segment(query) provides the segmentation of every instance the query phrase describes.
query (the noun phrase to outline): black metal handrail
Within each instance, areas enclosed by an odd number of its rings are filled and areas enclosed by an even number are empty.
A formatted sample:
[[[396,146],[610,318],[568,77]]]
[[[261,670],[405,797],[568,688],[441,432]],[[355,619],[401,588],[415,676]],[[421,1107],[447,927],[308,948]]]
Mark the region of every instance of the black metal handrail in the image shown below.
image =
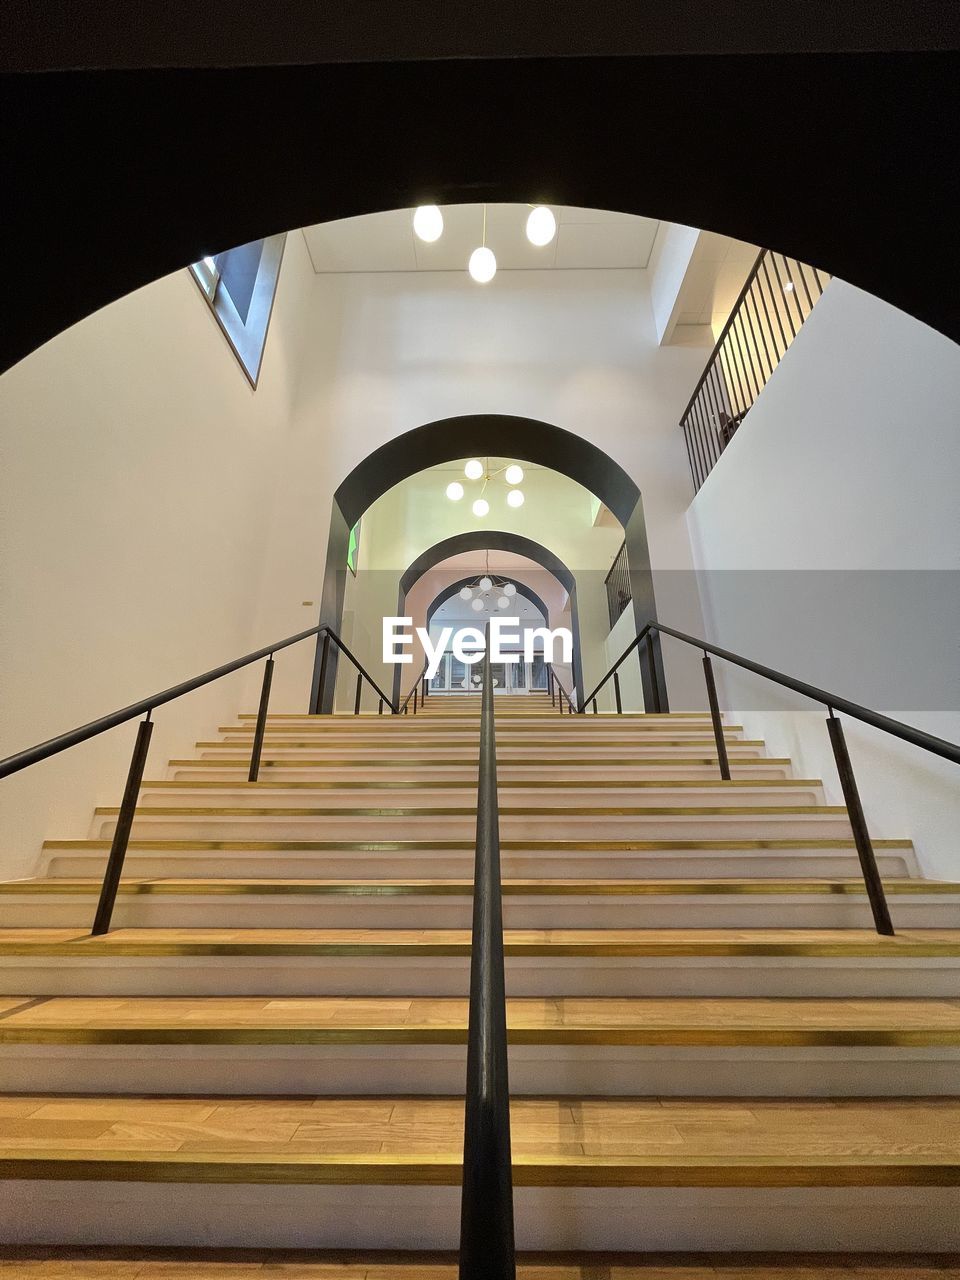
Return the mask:
[[[472,931],[459,1272],[460,1280],[516,1280],[515,1256],[500,857],[494,703],[490,665],[489,622],[482,665],[482,691]]]
[[[326,623],[314,627],[264,647],[62,734],[0,760],[0,778],[11,775],[143,715],[139,726],[109,853],[92,933],[98,936],[109,929],[135,813],[154,724],[152,716],[155,709],[265,657],[266,661],[251,753],[248,781],[255,782],[258,778],[274,665],[273,654],[313,636],[324,635],[320,678],[321,698],[326,674],[329,645],[333,642],[358,671],[354,712],[359,713],[364,680],[374,689],[380,700],[380,712],[386,704],[393,714],[399,714],[397,708],[337,634]]]
[[[681,419],[694,488],[698,490],[746,416],[830,280],[813,267],[766,248],[759,253],[736,300]]]
[[[402,703],[398,706],[398,714],[408,714],[408,705],[413,698],[413,714],[416,715],[418,711],[418,701],[421,708],[426,699],[428,690],[428,683],[426,679],[426,674],[429,664],[429,658],[425,658],[421,670]]]
[[[596,696],[611,678],[615,681],[617,712],[621,711],[617,672],[627,658],[652,633],[668,635],[702,651],[704,672],[721,778],[728,781],[731,776],[710,654],[821,704],[828,709],[827,725],[842,790],[877,931],[889,935],[894,933],[841,724],[835,713],[840,712],[949,761],[960,765],[960,746],[747,658],[652,620],[644,625],[582,705],[581,714],[591,702],[596,712]],[[652,661],[651,648],[646,645],[647,663]]]
[[[625,540],[616,554],[604,581],[607,597],[609,622],[611,630],[632,598],[632,592]]]

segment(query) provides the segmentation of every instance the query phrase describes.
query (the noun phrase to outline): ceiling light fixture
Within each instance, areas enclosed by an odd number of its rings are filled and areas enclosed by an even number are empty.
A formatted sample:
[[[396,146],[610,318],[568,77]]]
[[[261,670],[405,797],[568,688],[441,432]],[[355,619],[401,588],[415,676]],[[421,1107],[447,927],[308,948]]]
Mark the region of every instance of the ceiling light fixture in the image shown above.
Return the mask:
[[[520,609],[520,600],[517,587],[515,583],[495,574],[491,573],[489,563],[490,553],[488,549],[485,553],[485,570],[482,575],[460,588],[458,593],[460,600],[470,603],[471,609],[476,613],[497,610],[502,612],[512,607]]]
[[[472,504],[472,509],[475,516],[482,517],[488,514],[490,507],[485,495],[488,485],[494,478],[502,476],[508,485],[516,486],[524,479],[523,467],[515,463],[507,463],[491,472],[489,458],[484,461],[475,458],[467,461],[464,467],[464,475],[468,481],[482,481],[480,495]],[[450,481],[446,487],[446,497],[452,501],[458,501],[464,496],[465,490],[463,484],[458,481]],[[511,487],[506,496],[507,505],[515,509],[524,504],[524,494],[519,488]]]
[[[483,205],[483,213],[482,244],[472,252],[468,264],[468,271],[471,277],[475,282],[484,284],[493,279],[497,269],[496,258],[492,250],[485,245],[486,225],[486,204]]]
[[[416,207],[413,220],[413,228],[418,238],[427,243],[432,243],[439,239],[443,231],[444,225],[442,211],[435,205]]]
[[[548,206],[536,206],[531,210],[526,223],[526,235],[531,244],[538,247],[542,247],[550,244],[556,235],[557,225],[555,215]]]

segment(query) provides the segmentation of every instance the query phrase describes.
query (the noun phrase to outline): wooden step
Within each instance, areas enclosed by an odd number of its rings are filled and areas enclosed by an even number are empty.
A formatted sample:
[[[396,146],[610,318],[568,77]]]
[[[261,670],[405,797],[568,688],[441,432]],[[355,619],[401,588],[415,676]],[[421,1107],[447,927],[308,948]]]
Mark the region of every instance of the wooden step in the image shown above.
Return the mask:
[[[514,1182],[517,1187],[960,1187],[960,1099],[598,1099],[562,1097],[511,1101]],[[461,1172],[463,1099],[442,1097],[252,1099],[20,1095],[4,1101],[0,1125],[0,1178],[68,1181],[457,1186]]]
[[[468,1006],[467,999],[399,997],[229,998],[211,996],[187,999],[137,997],[124,999],[7,997],[0,1000],[0,1044],[255,1045],[433,1044],[466,1045]],[[701,1046],[752,1047],[960,1047],[960,999],[615,999],[508,999],[508,1032],[511,1045]]]
[[[811,805],[714,805],[562,804],[562,793],[549,805],[502,803],[499,808],[500,832],[503,840],[599,837],[620,840],[637,836],[650,839],[691,838],[769,839],[795,837],[846,838],[851,830],[845,806]],[[245,807],[231,810],[229,805],[138,807],[132,829],[135,838],[298,839],[326,839],[469,838],[476,834],[476,803],[465,805],[344,805],[334,806]],[[92,834],[102,838],[112,835],[117,807],[106,806],[96,809]]]
[[[861,871],[852,839],[787,837],[778,839],[601,839],[501,840],[502,870],[505,879],[582,877],[586,871],[595,878],[643,879],[740,877],[747,878],[857,878]],[[271,878],[378,879],[390,878],[469,879],[474,871],[475,839],[352,840],[300,839],[131,839],[125,869],[133,877]],[[42,864],[45,876],[102,876],[110,841],[103,839],[45,841]],[[916,877],[920,873],[911,841],[873,840],[878,866],[884,878]]]
[[[261,760],[261,779],[331,780],[361,777],[366,780],[407,777],[412,780],[449,778],[475,783],[479,758],[456,753],[440,756],[411,756],[406,753],[399,757],[385,756],[373,759],[341,758],[318,759],[308,758]],[[498,761],[498,780],[562,777],[574,769],[582,779],[673,779],[714,780],[720,776],[717,758],[709,755],[677,756],[645,756],[640,760],[626,756],[583,759],[555,758],[545,761],[527,757]],[[249,755],[234,754],[214,759],[178,758],[167,761],[180,780],[203,778],[246,781],[249,768]],[[790,759],[755,756],[731,759],[730,766],[734,779],[787,779],[790,772]]]
[[[458,1260],[455,1252],[321,1251],[288,1250],[84,1249],[72,1247],[49,1248],[34,1246],[0,1247],[0,1269],[21,1266],[25,1280],[210,1280],[380,1280],[458,1280]],[[956,1280],[960,1275],[960,1255],[940,1253],[765,1253],[719,1254],[689,1253],[623,1253],[533,1254],[520,1252],[517,1261],[517,1280],[670,1280],[734,1280],[848,1280]]]
[[[599,929],[595,930],[504,930],[505,956],[551,958],[576,957],[804,957],[884,960],[929,958],[960,959],[960,929],[913,929],[888,937],[866,930],[655,930]],[[469,956],[470,930],[362,930],[285,929],[261,930],[118,929],[97,937],[72,929],[0,929],[0,957],[165,956],[319,956],[330,955],[381,956]]]
[[[633,928],[870,927],[873,921],[862,880],[742,879],[630,880],[573,878],[509,879],[503,883],[505,925],[510,928]],[[117,927],[261,927],[468,928],[471,922],[473,883],[465,879],[320,879],[275,877],[269,879],[128,877],[122,880],[113,922]],[[0,926],[85,927],[92,921],[101,883],[94,879],[53,878],[0,883]],[[897,928],[960,927],[960,883],[891,878],[885,885]]]

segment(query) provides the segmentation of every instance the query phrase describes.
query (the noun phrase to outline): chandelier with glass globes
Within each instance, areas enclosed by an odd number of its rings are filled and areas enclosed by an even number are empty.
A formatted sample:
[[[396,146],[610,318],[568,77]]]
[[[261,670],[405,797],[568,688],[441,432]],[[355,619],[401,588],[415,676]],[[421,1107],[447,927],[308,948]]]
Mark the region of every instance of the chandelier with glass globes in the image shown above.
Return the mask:
[[[526,220],[525,231],[528,242],[537,247],[545,247],[553,241],[557,230],[556,216],[548,205],[532,206]],[[484,203],[481,245],[474,249],[470,255],[467,266],[471,278],[477,283],[486,284],[494,278],[497,268],[495,252],[486,244],[486,207]],[[443,233],[444,225],[442,210],[436,205],[417,206],[413,219],[414,232],[424,243],[435,243]]]
[[[485,495],[489,484],[502,475],[507,486],[506,501],[507,505],[515,509],[521,507],[525,501],[523,491],[518,487],[524,479],[523,467],[515,463],[507,464],[491,472],[488,459],[483,463],[477,459],[467,461],[464,468],[465,479],[473,482],[482,481],[480,493],[472,502],[471,507],[473,514],[479,518],[485,517],[490,511],[490,503]],[[451,481],[446,488],[446,497],[454,503],[462,500],[465,494],[464,484],[458,481]]]
[[[517,589],[514,583],[504,578],[487,572],[471,584],[464,585],[459,592],[460,599],[465,602],[469,602],[473,611],[477,613],[491,613],[495,610],[504,611],[514,603]]]

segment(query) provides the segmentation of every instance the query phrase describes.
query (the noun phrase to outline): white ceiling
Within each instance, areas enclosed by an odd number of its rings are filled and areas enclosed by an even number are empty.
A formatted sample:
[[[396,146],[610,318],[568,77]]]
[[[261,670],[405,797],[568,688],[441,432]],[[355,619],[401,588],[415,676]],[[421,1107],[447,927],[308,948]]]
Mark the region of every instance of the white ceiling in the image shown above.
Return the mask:
[[[413,234],[413,209],[395,210],[315,225],[302,229],[316,273],[367,272],[465,271],[470,254],[482,242],[484,210],[483,204],[443,205],[444,231],[438,241],[428,245]],[[499,270],[646,268],[659,224],[657,220],[602,210],[552,206],[559,226],[552,244],[539,248],[528,243],[524,230],[530,206],[521,204],[491,204],[486,206],[486,243],[495,253]]]

